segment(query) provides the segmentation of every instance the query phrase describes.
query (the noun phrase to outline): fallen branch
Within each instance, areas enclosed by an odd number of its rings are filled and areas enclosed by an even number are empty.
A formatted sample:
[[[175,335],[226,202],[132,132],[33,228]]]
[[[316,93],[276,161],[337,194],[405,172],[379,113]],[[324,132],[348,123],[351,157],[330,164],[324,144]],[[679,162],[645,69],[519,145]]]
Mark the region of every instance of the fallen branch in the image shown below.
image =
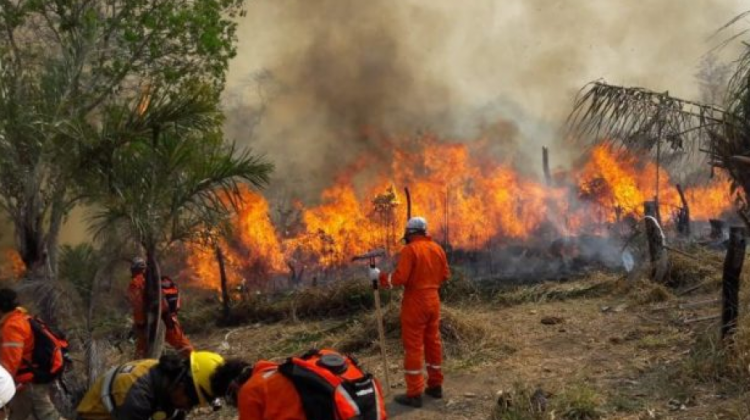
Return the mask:
[[[710,299],[693,302],[665,305],[651,308],[651,312],[655,312],[670,309],[686,309],[695,308],[712,304],[720,303],[720,299],[716,298],[714,299]]]
[[[702,282],[689,288],[682,291],[676,294],[676,296],[680,297],[699,289],[711,283],[712,280],[706,280]]]
[[[687,319],[683,320],[683,324],[690,324],[700,322],[708,321],[722,318],[722,314],[717,314],[713,315],[701,317],[691,319]]]

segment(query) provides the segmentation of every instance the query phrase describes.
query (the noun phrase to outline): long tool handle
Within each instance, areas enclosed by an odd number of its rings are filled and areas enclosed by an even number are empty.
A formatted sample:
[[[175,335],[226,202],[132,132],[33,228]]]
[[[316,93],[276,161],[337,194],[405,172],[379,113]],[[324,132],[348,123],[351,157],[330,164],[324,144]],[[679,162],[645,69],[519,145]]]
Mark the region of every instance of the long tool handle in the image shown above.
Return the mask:
[[[381,308],[381,303],[378,284],[378,280],[373,280],[372,283],[376,313],[380,345],[381,354],[385,377],[385,389],[384,394],[387,396],[390,392],[391,386],[388,360],[386,350],[386,339],[384,330],[382,309]],[[374,267],[373,263],[370,267]]]
[[[404,189],[407,202],[407,223],[412,216],[412,207],[410,191],[409,191],[408,187],[405,187]]]

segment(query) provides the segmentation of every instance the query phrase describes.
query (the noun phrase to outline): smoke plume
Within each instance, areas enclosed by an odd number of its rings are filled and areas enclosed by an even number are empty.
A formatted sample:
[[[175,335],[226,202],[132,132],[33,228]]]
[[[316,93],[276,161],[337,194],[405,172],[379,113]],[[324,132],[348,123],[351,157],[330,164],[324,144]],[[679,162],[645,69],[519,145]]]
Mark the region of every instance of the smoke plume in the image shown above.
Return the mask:
[[[476,139],[483,136],[499,159],[528,163],[537,170],[541,144],[552,145],[553,164],[562,164],[576,157],[560,144],[559,127],[570,110],[576,91],[588,82],[602,77],[613,83],[647,86],[689,98],[698,94],[695,72],[701,58],[717,41],[708,39],[719,27],[743,9],[739,2],[694,1],[688,6],[681,0],[638,1],[618,0],[603,2],[592,0],[560,1],[536,0],[423,1],[257,0],[248,4],[248,15],[240,24],[239,55],[231,67],[228,97],[233,98],[228,126],[230,136],[266,154],[277,163],[277,182],[301,197],[313,198],[332,177],[365,154],[369,165],[387,165],[387,149],[420,130],[429,130],[448,138]],[[382,142],[380,135],[392,135],[391,142]]]

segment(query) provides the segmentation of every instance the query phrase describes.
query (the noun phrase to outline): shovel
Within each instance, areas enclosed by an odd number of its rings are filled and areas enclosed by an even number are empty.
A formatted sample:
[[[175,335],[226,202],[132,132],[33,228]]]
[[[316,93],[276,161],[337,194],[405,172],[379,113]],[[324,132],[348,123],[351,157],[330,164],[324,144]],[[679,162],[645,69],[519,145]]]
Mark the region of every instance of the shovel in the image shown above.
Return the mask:
[[[372,285],[376,312],[376,316],[380,345],[380,349],[385,377],[385,396],[389,394],[391,387],[389,367],[386,350],[386,341],[384,329],[383,318],[379,289],[379,282],[377,279],[372,281]],[[376,258],[385,256],[385,250],[379,249],[352,258],[353,261],[368,259],[371,268],[375,268],[376,264]]]

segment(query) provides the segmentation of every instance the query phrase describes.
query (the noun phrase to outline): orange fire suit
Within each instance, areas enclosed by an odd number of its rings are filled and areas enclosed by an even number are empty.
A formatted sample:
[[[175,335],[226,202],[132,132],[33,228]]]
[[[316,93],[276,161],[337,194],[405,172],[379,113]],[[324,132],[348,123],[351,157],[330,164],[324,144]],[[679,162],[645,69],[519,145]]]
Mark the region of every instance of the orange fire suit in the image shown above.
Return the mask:
[[[146,282],[145,275],[142,273],[134,276],[129,284],[128,293],[128,298],[133,310],[134,330],[136,337],[136,342],[135,359],[142,359],[146,357],[148,332],[147,329],[147,313],[145,305],[145,298]],[[162,319],[166,326],[165,341],[169,344],[179,353],[187,358],[194,350],[192,345],[182,329],[177,318],[177,314],[170,312],[166,306],[162,302]]]
[[[278,364],[266,361],[260,361],[254,365],[252,377],[241,387],[238,396],[238,404],[239,420],[307,420],[301,399],[292,382],[277,371]]]
[[[380,283],[382,287],[405,286],[401,310],[402,339],[405,352],[404,367],[407,390],[407,396],[412,397],[421,396],[425,386],[423,372],[424,362],[426,358],[428,378],[427,387],[443,386],[443,375],[441,370],[442,358],[442,344],[439,330],[440,322],[440,306],[439,289],[442,283],[449,278],[450,272],[444,250],[428,236],[416,236],[402,250],[396,269],[391,273],[380,273]]]
[[[0,353],[0,364],[13,376],[14,380],[17,384],[27,383],[31,382],[34,375],[30,372],[18,375],[19,368],[21,368],[24,360],[31,360],[34,346],[34,338],[31,326],[28,320],[29,316],[25,309],[19,307],[14,310],[6,314],[0,321],[0,340],[1,344]]]

